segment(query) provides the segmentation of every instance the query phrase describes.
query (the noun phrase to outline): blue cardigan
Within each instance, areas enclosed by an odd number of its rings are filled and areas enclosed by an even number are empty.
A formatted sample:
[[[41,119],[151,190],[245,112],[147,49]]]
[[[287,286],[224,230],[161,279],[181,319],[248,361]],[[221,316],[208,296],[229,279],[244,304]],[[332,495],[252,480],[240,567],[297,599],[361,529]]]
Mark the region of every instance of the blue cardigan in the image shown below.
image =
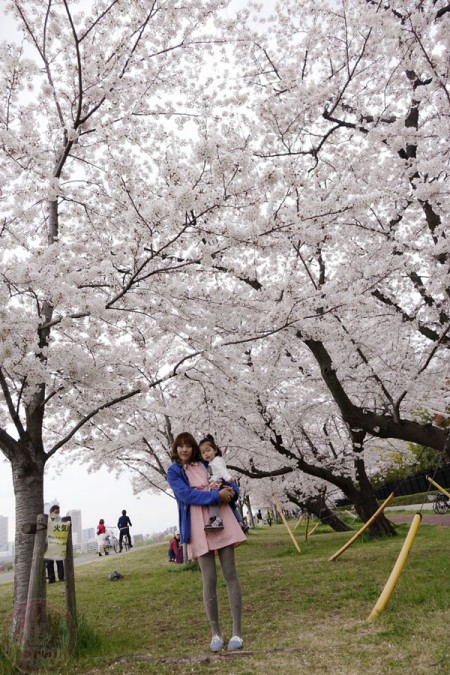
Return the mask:
[[[179,517],[180,543],[182,544],[190,542],[190,505],[198,505],[202,506],[217,505],[220,503],[220,496],[218,490],[198,490],[190,487],[184,466],[174,462],[168,469],[167,478],[169,484],[177,500]],[[230,483],[231,486],[235,492],[234,501],[238,499],[238,489],[236,483]]]

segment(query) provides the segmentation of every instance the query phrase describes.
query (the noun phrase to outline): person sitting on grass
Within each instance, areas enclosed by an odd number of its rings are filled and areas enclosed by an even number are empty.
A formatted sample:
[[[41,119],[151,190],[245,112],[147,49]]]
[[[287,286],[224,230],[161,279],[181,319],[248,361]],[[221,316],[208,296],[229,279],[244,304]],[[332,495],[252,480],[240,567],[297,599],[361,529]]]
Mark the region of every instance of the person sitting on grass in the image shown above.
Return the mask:
[[[173,538],[169,541],[168,556],[168,562],[176,562],[178,551],[180,547],[180,536],[179,532],[176,532]]]

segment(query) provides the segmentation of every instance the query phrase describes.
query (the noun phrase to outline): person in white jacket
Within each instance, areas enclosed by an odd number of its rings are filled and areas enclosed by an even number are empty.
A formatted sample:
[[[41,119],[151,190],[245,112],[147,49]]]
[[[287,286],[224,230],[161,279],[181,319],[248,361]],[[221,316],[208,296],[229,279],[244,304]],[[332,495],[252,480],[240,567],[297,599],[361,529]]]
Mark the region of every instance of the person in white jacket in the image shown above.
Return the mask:
[[[234,479],[227,467],[220,450],[217,446],[212,435],[208,434],[199,444],[200,452],[203,460],[207,466],[209,484],[211,489],[220,489],[224,481],[233,482]],[[205,530],[212,530],[223,529],[223,524],[220,515],[220,510],[218,506],[212,505],[209,506],[210,516],[209,523],[205,526]]]

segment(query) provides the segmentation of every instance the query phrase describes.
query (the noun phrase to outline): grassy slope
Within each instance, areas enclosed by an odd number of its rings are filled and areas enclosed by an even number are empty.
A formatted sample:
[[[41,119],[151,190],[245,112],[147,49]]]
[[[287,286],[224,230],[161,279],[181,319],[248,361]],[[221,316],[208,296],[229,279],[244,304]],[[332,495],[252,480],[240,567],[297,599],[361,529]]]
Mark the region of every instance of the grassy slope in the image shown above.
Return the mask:
[[[76,568],[78,610],[97,636],[96,644],[80,649],[81,653],[69,663],[63,673],[90,675],[105,673],[231,673],[235,674],[274,673],[353,675],[395,673],[446,673],[450,671],[450,527],[421,526],[404,572],[386,609],[375,621],[368,623],[367,619],[392,569],[408,529],[407,525],[398,527],[400,536],[390,540],[357,542],[333,564],[326,559],[348,540],[349,533],[337,534],[321,527],[305,544],[302,525],[295,533],[303,551],[298,555],[282,524],[250,532],[248,543],[236,550],[243,594],[245,644],[246,654],[211,655],[208,650],[209,632],[202,605],[200,573],[166,564],[166,544],[150,547],[125,555],[106,558]],[[219,595],[225,637],[230,638],[230,621],[224,582],[220,576]],[[0,621],[6,615],[11,604],[12,584],[0,585]],[[64,603],[62,583],[48,588],[50,602]],[[106,576],[117,568],[126,577],[120,582],[109,582]],[[0,672],[8,672],[6,665],[0,661]]]

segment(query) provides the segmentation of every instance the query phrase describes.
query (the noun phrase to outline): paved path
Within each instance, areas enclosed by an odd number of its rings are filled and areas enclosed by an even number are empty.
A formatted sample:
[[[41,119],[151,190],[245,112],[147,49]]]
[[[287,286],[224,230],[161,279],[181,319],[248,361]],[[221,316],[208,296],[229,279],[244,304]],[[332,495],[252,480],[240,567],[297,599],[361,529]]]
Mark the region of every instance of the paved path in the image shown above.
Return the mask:
[[[441,514],[443,515],[435,514],[422,514],[422,523],[425,524],[437,525],[446,526],[450,526],[450,514]],[[404,514],[398,515],[391,513],[387,513],[386,515],[389,520],[396,523],[411,523],[414,515],[413,513],[409,514]]]

